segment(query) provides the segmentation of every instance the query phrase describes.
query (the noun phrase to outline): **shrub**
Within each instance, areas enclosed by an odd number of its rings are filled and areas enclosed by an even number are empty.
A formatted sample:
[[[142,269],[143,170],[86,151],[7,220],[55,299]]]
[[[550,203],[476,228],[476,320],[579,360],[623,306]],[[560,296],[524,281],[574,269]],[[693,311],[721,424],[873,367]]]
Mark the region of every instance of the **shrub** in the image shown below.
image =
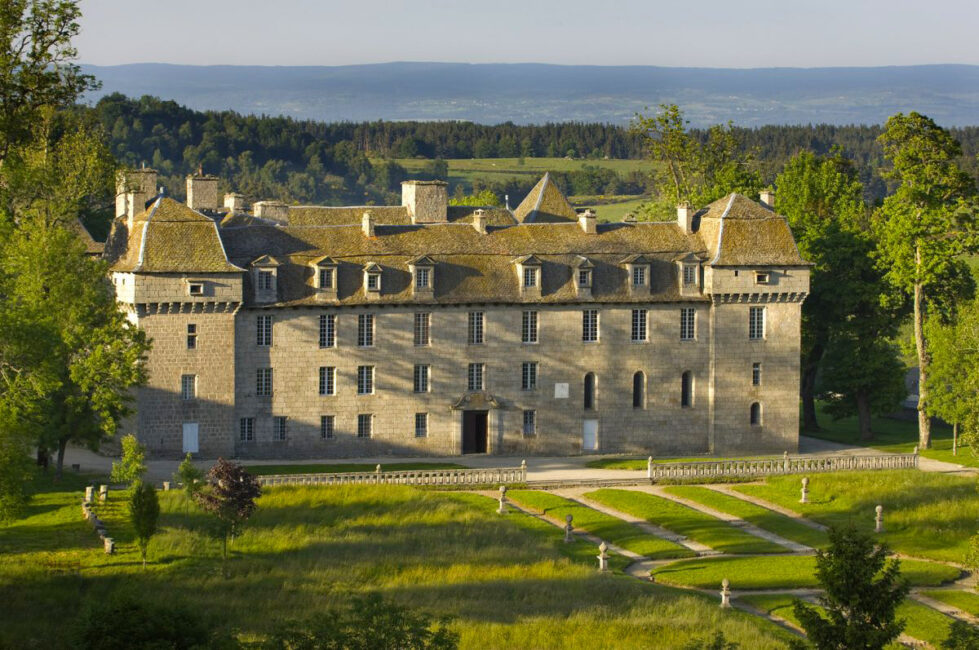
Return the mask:
[[[256,507],[255,500],[261,495],[261,488],[256,479],[239,464],[219,458],[215,465],[208,472],[206,486],[194,494],[195,500],[203,510],[213,515],[217,521],[217,535],[222,541],[222,556],[226,561],[228,538],[237,536],[242,525],[251,515]]]
[[[184,459],[178,467],[175,477],[178,482],[182,483],[188,497],[193,498],[196,493],[201,487],[201,482],[205,474],[192,463],[192,454],[188,452]]]
[[[114,483],[121,483],[132,484],[141,479],[147,471],[145,461],[146,449],[133,434],[127,434],[122,439],[122,456],[119,462],[113,462],[110,476],[110,480]]]
[[[137,480],[132,489],[129,504],[130,519],[135,532],[136,543],[141,555],[144,569],[146,562],[146,558],[149,541],[156,531],[160,508],[156,492],[153,485]]]
[[[96,650],[163,649],[184,650],[212,646],[215,640],[204,621],[193,611],[175,606],[162,606],[150,605],[127,595],[116,595],[103,602],[96,602],[85,609],[75,624],[72,647],[81,650]]]

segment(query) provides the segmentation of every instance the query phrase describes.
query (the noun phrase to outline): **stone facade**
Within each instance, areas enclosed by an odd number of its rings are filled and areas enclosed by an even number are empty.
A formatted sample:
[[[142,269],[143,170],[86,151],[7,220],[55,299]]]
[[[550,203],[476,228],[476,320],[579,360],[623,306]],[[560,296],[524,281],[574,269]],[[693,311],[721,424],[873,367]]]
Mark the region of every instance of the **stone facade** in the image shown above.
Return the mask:
[[[782,218],[736,194],[690,216],[684,208],[675,223],[595,225],[586,219],[548,222],[474,228],[446,222],[443,185],[406,182],[404,202],[417,225],[377,225],[365,233],[359,220],[346,226],[245,225],[220,228],[223,215],[205,216],[162,197],[129,227],[123,213],[107,246],[119,302],[154,341],[148,360],[149,384],[138,391],[132,427],[154,455],[175,456],[189,450],[208,456],[299,458],[389,455],[452,455],[474,450],[495,454],[574,454],[591,451],[667,455],[797,450],[801,304],[808,290],[808,265],[800,259]],[[584,342],[584,310],[597,310],[597,341]],[[429,314],[429,343],[415,345],[416,314]],[[536,342],[524,342],[524,312],[536,313]],[[359,367],[372,367],[372,391],[358,395]],[[428,391],[415,393],[415,367],[429,366]],[[483,385],[469,390],[469,364],[484,364]],[[333,394],[320,394],[320,368],[333,368]],[[482,343],[471,343],[471,313],[482,313]],[[334,339],[321,347],[321,318],[334,318]],[[360,317],[373,317],[372,345],[362,345]],[[381,289],[370,291],[365,268],[379,268]],[[537,363],[533,386],[525,386],[524,363]],[[357,435],[361,416],[370,416],[370,436]],[[416,435],[416,414],[427,414],[424,436]],[[153,243],[153,228],[166,229],[166,243]],[[528,280],[523,270],[531,257],[539,273]],[[419,267],[429,269],[426,286],[417,286]],[[322,417],[333,417],[329,437],[323,437]],[[588,270],[587,287],[575,287],[581,270]],[[318,283],[334,283],[325,299]],[[260,395],[260,372],[270,391]]]

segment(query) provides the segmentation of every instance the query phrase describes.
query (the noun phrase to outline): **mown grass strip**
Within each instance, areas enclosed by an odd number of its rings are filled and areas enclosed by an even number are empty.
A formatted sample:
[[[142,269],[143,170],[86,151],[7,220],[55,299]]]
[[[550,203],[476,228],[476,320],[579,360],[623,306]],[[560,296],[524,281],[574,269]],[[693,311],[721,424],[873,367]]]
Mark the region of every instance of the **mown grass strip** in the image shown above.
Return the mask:
[[[632,470],[647,470],[648,458],[599,458],[585,462],[586,467],[597,469]],[[654,458],[654,464],[662,464],[718,461],[731,460],[758,460],[776,458],[781,457],[776,455],[767,456],[733,457],[729,458],[706,456],[671,458]]]
[[[511,490],[507,496],[522,506],[563,522],[568,514],[572,515],[575,529],[584,530],[602,539],[638,554],[651,558],[681,558],[694,556],[693,552],[677,544],[646,533],[631,524],[568,499],[542,491],[532,490]]]
[[[942,643],[948,636],[950,627],[953,619],[938,611],[921,603],[908,598],[896,609],[896,617],[906,621],[904,633],[914,638],[928,643],[935,647],[940,647]]]
[[[949,590],[922,591],[923,595],[951,606],[971,614],[974,616],[979,616],[979,594],[972,592],[961,590]]]
[[[775,557],[726,558],[708,558],[685,560],[656,569],[653,573],[657,581],[668,584],[709,589],[719,588],[722,580],[727,578],[734,590],[797,588],[815,588],[819,586],[815,574],[815,556],[779,556]],[[901,560],[901,573],[914,586],[934,586],[956,579],[960,573],[958,569],[944,565],[922,561]]]
[[[776,534],[786,539],[815,548],[828,546],[828,536],[825,532],[798,522],[792,518],[735,497],[706,488],[694,486],[672,486],[664,489],[669,493],[701,504],[742,519],[758,527]]]
[[[629,490],[601,489],[585,494],[587,498],[620,511],[640,518],[722,552],[735,554],[784,553],[786,548],[742,531],[716,518],[658,496]]]
[[[253,475],[290,475],[301,474],[374,472],[377,464],[357,464],[353,463],[339,464],[327,464],[295,464],[273,465],[245,465],[246,469]],[[454,463],[412,463],[399,463],[381,464],[382,471],[431,470],[440,469],[466,469],[468,467]]]

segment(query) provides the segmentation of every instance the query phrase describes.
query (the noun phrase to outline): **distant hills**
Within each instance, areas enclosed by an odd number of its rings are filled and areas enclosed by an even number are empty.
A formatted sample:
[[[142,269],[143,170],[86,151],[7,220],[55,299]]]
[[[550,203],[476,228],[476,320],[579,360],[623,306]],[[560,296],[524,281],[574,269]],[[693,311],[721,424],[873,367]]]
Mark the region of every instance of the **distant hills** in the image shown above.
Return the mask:
[[[114,91],[137,97],[146,94],[173,100],[199,110],[233,110],[248,114],[270,114],[325,121],[404,120],[461,120],[492,124],[509,121],[520,124],[572,121],[627,123],[635,113],[664,102],[679,104],[694,127],[729,121],[742,125],[827,123],[832,124],[877,124],[898,111],[918,110],[945,126],[979,125],[979,65],[936,65],[866,68],[811,68],[721,69],[638,66],[566,66],[535,64],[396,63],[327,67],[190,66],[148,63],[113,66],[82,66],[101,80],[104,87],[89,100]]]

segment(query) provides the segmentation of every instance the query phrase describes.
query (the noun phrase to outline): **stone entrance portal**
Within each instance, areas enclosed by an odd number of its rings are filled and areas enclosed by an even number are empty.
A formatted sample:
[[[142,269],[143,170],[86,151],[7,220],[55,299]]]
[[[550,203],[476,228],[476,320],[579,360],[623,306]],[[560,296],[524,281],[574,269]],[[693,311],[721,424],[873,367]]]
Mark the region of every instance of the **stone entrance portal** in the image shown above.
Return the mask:
[[[487,453],[488,429],[488,411],[482,410],[465,410],[463,416],[462,454]]]
[[[502,441],[503,422],[501,410],[503,406],[499,400],[485,391],[471,391],[463,394],[450,408],[457,413],[454,439],[462,454],[490,453],[495,454],[500,452]]]

